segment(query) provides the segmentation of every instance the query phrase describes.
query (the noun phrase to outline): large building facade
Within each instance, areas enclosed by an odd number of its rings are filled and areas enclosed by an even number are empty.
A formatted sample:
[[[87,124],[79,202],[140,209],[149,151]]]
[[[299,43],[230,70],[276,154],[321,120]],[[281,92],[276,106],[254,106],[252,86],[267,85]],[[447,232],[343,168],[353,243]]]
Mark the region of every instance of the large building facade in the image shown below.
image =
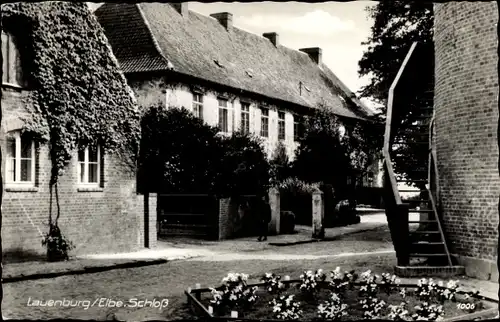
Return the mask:
[[[373,114],[356,97],[331,71],[322,61],[322,52],[320,48],[307,48],[295,51],[279,44],[279,35],[273,32],[258,35],[247,32],[234,26],[231,13],[216,13],[208,17],[189,10],[187,3],[153,3],[119,4],[106,3],[94,12],[103,27],[118,60],[141,105],[160,103],[172,107],[186,107],[210,125],[219,126],[221,131],[229,134],[238,130],[255,134],[263,139],[267,155],[271,158],[279,141],[287,148],[288,156],[293,159],[304,116],[321,105],[331,109],[347,123],[368,121]],[[378,173],[374,173],[371,182],[377,182]]]
[[[499,194],[500,186],[498,163],[499,156],[497,131],[498,123],[498,37],[497,33],[498,13],[497,2],[454,2],[435,4],[435,122],[437,158],[439,171],[440,197],[444,227],[449,239],[451,251],[466,268],[467,275],[498,281],[497,255],[498,251]]]

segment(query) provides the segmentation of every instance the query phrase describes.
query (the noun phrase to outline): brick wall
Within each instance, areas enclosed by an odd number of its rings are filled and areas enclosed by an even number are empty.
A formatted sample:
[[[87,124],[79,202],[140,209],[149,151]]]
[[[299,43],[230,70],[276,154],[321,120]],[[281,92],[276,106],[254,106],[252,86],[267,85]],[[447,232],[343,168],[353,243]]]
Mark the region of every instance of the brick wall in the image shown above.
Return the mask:
[[[72,254],[95,253],[103,253],[119,251],[128,251],[144,247],[144,197],[136,194],[136,182],[135,175],[125,172],[111,156],[106,155],[104,162],[104,187],[99,191],[80,191],[77,181],[76,151],[72,162],[66,169],[65,173],[60,179],[59,190],[61,213],[59,222],[62,232],[77,246]],[[36,187],[30,191],[22,191],[5,189],[2,202],[3,223],[2,228],[2,244],[4,252],[22,251],[24,253],[44,253],[45,249],[41,245],[41,235],[48,231],[49,198],[50,160],[48,156],[49,151],[47,145],[40,145]],[[3,156],[6,155],[5,132],[22,125],[19,115],[23,114],[25,92],[3,88],[2,104],[3,116],[0,140]],[[153,195],[150,204],[150,243],[156,241],[156,202]],[[5,156],[2,161],[2,176],[5,175]]]
[[[492,2],[455,2],[435,4],[435,52],[436,56],[435,75],[435,107],[436,143],[444,224],[451,241],[451,251],[461,256],[493,261],[497,257],[498,219],[498,199],[500,188],[498,169],[498,141],[497,134],[498,116],[497,33],[498,11],[496,3]]]

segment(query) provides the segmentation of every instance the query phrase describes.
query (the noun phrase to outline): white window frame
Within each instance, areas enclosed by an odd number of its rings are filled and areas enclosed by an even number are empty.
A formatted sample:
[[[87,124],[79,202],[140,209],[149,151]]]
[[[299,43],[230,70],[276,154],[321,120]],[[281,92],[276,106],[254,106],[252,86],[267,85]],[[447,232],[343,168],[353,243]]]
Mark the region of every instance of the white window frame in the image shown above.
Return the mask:
[[[203,120],[203,95],[199,93],[195,92],[193,93],[192,110],[193,114],[197,117]],[[201,100],[196,100],[198,98]]]
[[[31,181],[21,181],[21,160],[30,160],[27,158],[21,158],[21,140],[22,138],[21,131],[15,131],[8,133],[8,137],[15,139],[15,152],[14,159],[16,164],[15,171],[15,180],[11,180],[8,174],[10,170],[11,163],[9,161],[13,158],[6,157],[5,175],[6,181],[5,180],[6,187],[16,187],[14,186],[23,187],[34,187],[35,183],[36,167],[36,159],[35,144],[34,140],[29,139],[31,146]]]
[[[101,149],[100,145],[97,145],[97,162],[89,162],[89,147],[85,147],[84,152],[84,161],[80,161],[78,154],[77,156],[77,164],[78,184],[83,186],[100,187],[101,181]],[[88,182],[89,178],[89,165],[97,163],[97,182]],[[84,182],[82,182],[81,177],[82,179],[81,172],[81,164],[84,164]]]
[[[260,107],[261,115],[261,119],[260,136],[264,137],[269,138],[269,109],[265,107]],[[264,130],[264,119],[266,120],[266,124],[265,131]],[[263,111],[267,111],[267,115],[264,115]],[[264,135],[264,131],[265,133],[267,135]]]
[[[19,72],[22,72],[21,67],[18,71],[17,64],[20,60],[20,55],[19,50],[12,34],[1,30],[2,40],[2,48],[4,43],[6,47],[7,55],[3,55],[3,65],[6,65],[6,69],[2,65],[2,85],[20,88],[24,85],[19,80],[23,80],[23,75],[18,75]],[[4,75],[6,75],[6,81],[4,81]]]
[[[250,104],[248,103],[243,102],[242,104],[241,102],[241,132],[244,133],[250,133]],[[242,121],[244,120],[244,114],[246,117],[246,122]]]
[[[218,98],[218,124],[219,128],[222,133],[230,133],[229,128],[230,130],[229,122],[230,118],[229,113],[230,112],[228,100],[223,98]],[[224,120],[222,118],[222,125],[221,122],[221,116],[222,116],[221,112],[225,112],[225,122],[226,128],[223,127]],[[225,105],[220,103],[225,102]]]
[[[286,115],[284,111],[278,111],[278,140],[280,140],[282,141],[286,139]],[[279,116],[283,116],[282,118]],[[283,136],[280,135],[283,134]]]

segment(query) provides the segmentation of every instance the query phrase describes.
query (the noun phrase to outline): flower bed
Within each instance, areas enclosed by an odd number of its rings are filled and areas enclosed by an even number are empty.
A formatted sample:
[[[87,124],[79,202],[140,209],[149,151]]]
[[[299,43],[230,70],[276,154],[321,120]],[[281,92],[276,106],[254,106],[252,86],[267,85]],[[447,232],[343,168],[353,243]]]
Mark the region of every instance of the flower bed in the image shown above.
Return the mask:
[[[444,320],[467,319],[471,320],[496,310],[495,301],[479,295],[479,292],[466,292],[459,290],[458,281],[443,282],[430,279],[422,279],[416,284],[400,284],[396,276],[388,274],[375,275],[368,271],[358,275],[353,271],[344,273],[338,268],[327,275],[321,270],[304,272],[298,280],[291,280],[268,273],[262,277],[262,284],[248,285],[248,275],[231,273],[222,280],[222,287],[190,290],[186,292],[188,299],[205,317],[242,318],[250,320],[299,320],[303,321],[381,319],[406,321],[421,320]]]

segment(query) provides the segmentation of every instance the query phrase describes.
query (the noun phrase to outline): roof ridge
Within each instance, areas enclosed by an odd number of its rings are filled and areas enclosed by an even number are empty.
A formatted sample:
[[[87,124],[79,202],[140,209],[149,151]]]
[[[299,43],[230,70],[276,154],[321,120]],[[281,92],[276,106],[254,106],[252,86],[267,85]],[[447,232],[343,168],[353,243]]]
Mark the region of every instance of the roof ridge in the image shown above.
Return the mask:
[[[263,39],[268,39],[261,34],[259,34],[255,33],[240,27],[238,27],[233,24],[233,29],[237,29],[240,31],[245,32],[247,33]],[[308,54],[298,49],[296,49],[280,44],[277,45],[280,47],[285,48],[289,50],[297,52],[304,55],[308,55]],[[217,20],[217,19],[209,15],[208,16],[204,14],[194,10],[190,9],[187,10],[191,12],[201,16],[205,18],[214,19],[212,20]]]
[[[135,3],[134,5],[137,9],[144,23],[149,35],[150,36],[153,43],[154,48],[157,50],[161,58],[161,59],[165,61],[168,67],[174,68],[173,64],[167,59],[158,43],[157,39],[156,39],[151,30],[151,28],[149,22],[146,17],[141,7],[140,8],[140,3]]]

